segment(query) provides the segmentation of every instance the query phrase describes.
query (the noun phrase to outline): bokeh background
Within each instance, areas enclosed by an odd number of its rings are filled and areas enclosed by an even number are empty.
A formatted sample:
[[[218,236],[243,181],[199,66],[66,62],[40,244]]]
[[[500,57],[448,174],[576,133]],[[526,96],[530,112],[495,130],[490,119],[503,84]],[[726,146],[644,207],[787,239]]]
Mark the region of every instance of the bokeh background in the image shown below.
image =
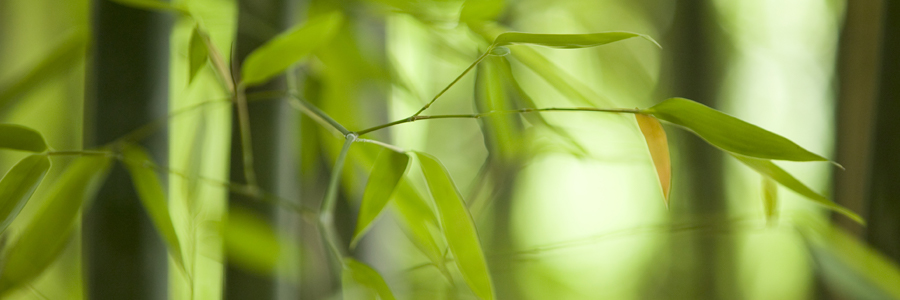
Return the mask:
[[[767,223],[763,213],[760,176],[688,132],[666,125],[672,152],[674,180],[670,206],[664,204],[644,141],[630,116],[581,112],[544,113],[545,125],[517,117],[420,121],[377,132],[369,137],[435,155],[446,165],[468,203],[477,223],[499,299],[879,299],[884,295],[845,269],[833,269],[796,228],[829,222],[894,261],[900,260],[900,185],[896,185],[900,145],[900,5],[894,1],[860,0],[637,0],[510,0],[478,26],[459,21],[463,1],[345,0],[194,0],[181,2],[204,16],[213,39],[234,63],[279,32],[324,11],[340,10],[348,17],[336,39],[288,75],[251,92],[278,91],[293,88],[353,131],[409,116],[467,67],[485,49],[487,38],[504,30],[542,33],[639,32],[659,40],[661,48],[639,38],[588,49],[566,50],[517,45],[504,58],[522,89],[538,107],[645,108],[673,96],[693,99],[779,134],[844,165],[845,171],[826,163],[778,163],[802,181],[868,219],[865,227],[830,213],[786,189],[781,189],[779,221]],[[100,145],[203,99],[227,98],[209,69],[186,86],[187,43],[193,23],[170,13],[143,11],[105,0],[3,0],[0,9],[0,122],[23,124],[41,131],[54,149],[82,149]],[[36,281],[8,296],[13,299],[148,299],[185,298],[183,280],[167,269],[165,249],[138,203],[124,169],[115,169],[94,204],[85,211],[77,234],[58,261]],[[209,263],[207,292],[189,293],[199,299],[339,299],[340,282],[329,268],[315,228],[284,207],[233,194],[220,187],[200,188],[210,214],[220,216],[227,206],[256,213],[304,250],[282,262],[289,271],[255,273],[228,263]],[[301,205],[317,207],[342,141],[275,97],[249,105],[261,188]],[[202,156],[200,175],[242,181],[240,148],[229,105],[213,105],[176,119],[144,140],[159,163],[176,168]],[[399,298],[410,299],[469,299],[465,285],[450,286],[416,249],[391,215],[381,218],[353,254],[380,271]],[[348,240],[376,146],[363,144],[353,150],[343,176],[338,227]],[[508,95],[509,103],[485,103],[479,97],[478,74],[469,74],[437,101],[428,114],[470,113],[522,104],[522,95]],[[12,239],[38,206],[30,203],[3,238]],[[172,202],[177,200],[184,183],[164,172]],[[2,152],[0,164],[5,171],[25,154]],[[71,158],[59,157],[44,182],[52,181]]]

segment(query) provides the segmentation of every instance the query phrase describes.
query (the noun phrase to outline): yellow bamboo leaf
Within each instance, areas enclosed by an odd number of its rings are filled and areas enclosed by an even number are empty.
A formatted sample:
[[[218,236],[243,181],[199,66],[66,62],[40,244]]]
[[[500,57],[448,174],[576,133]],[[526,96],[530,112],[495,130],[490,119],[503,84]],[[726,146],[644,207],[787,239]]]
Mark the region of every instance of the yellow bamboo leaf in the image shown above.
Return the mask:
[[[635,114],[636,119],[641,131],[647,144],[660,183],[667,208],[669,203],[669,193],[671,185],[671,165],[666,134],[660,123],[655,117],[644,114]]]

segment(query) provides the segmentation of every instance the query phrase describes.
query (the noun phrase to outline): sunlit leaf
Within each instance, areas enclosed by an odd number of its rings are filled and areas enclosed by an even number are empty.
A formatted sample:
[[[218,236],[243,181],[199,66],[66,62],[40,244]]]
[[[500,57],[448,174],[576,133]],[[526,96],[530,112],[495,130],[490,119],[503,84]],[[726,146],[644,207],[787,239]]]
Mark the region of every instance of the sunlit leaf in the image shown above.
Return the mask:
[[[74,221],[81,215],[81,211],[95,196],[107,174],[112,160],[108,157],[98,156],[84,156],[73,162],[54,184],[51,191],[43,202],[43,206],[23,230],[16,241],[9,247],[2,260],[5,264],[0,275],[0,295],[28,283],[47,268],[63,250],[69,240]]]
[[[608,32],[584,34],[543,34],[512,32],[508,32],[498,35],[494,41],[493,45],[498,46],[502,46],[512,44],[527,44],[538,45],[557,48],[571,49],[593,47],[611,43],[635,37],[640,37],[652,42],[658,46],[660,45],[649,36],[641,34],[626,32]]]
[[[398,152],[388,149],[383,149],[378,157],[373,168],[364,192],[357,221],[357,225],[351,243],[351,247],[356,244],[375,219],[379,216],[381,212],[393,193],[395,188],[405,173],[409,163],[409,157],[407,154]]]
[[[762,183],[762,196],[764,211],[768,223],[773,223],[777,221],[778,215],[778,188],[775,181],[770,178],[763,176]]]
[[[669,198],[671,183],[671,168],[670,157],[666,133],[657,119],[652,116],[641,114],[634,114],[642,134],[647,144],[662,190],[665,202],[667,208],[669,204]]]
[[[4,232],[9,225],[13,221],[30,198],[35,190],[40,184],[50,167],[50,161],[48,157],[43,155],[31,155],[21,160],[0,179],[0,233]]]
[[[188,82],[192,82],[193,79],[206,63],[208,59],[208,49],[204,41],[204,37],[200,34],[198,27],[195,27],[192,32],[189,44],[189,65],[190,67],[189,71]]]
[[[278,262],[284,248],[271,225],[264,220],[250,212],[232,207],[228,214],[228,219],[223,232],[225,250],[230,263],[247,270],[264,275],[273,273],[278,266]]]
[[[311,52],[331,39],[337,31],[343,21],[342,15],[338,12],[335,12],[313,18],[304,24],[296,26],[288,31],[277,36],[248,55],[242,66],[242,82],[247,86],[257,85],[266,81],[282,72],[295,63],[303,59]]]
[[[183,13],[187,14],[188,12],[182,8],[178,6],[174,5],[167,1],[155,0],[109,0],[117,3],[127,6],[140,9],[149,10],[161,11],[168,12],[176,12]]]
[[[484,254],[482,250],[474,222],[459,192],[444,166],[433,156],[419,152],[415,152],[418,158],[427,183],[438,209],[444,234],[455,261],[468,285],[477,296],[483,299],[494,299],[494,294],[490,276]]]
[[[463,3],[460,15],[460,22],[482,21],[493,20],[503,11],[505,4],[505,0],[467,0]]]
[[[123,151],[123,155],[126,167],[131,175],[132,181],[139,196],[141,202],[144,208],[169,250],[172,257],[179,268],[185,270],[182,251],[179,240],[174,228],[168,208],[165,192],[155,173],[148,164],[152,164],[152,160],[145,150],[135,145],[127,146]]]
[[[4,111],[24,94],[57,75],[76,66],[84,57],[84,49],[88,39],[87,33],[83,29],[72,33],[56,46],[34,66],[24,73],[14,76],[14,81],[10,83],[0,83],[0,112]]]
[[[47,145],[42,135],[33,129],[24,126],[13,124],[0,124],[0,148],[2,148],[33,152],[42,152],[47,150]]]
[[[784,170],[769,160],[755,158],[731,154],[736,158],[743,163],[763,175],[775,181],[801,195],[823,206],[846,216],[861,224],[865,224],[865,221],[857,214],[833,202],[827,198],[816,192],[811,189]]]
[[[823,225],[827,226],[820,235],[809,232],[802,234],[815,262],[815,265],[825,282],[828,289],[840,291],[847,299],[900,299],[900,267],[894,262],[863,242],[840,229],[831,225]]]
[[[378,299],[385,300],[391,300],[396,299],[385,281],[378,272],[365,264],[348,257],[344,259],[342,278],[342,287],[344,294],[344,299],[376,299],[376,294]]]
[[[786,138],[691,100],[680,98],[670,98],[644,111],[653,115],[658,118],[689,129],[713,145],[727,151],[741,155],[768,159],[797,161],[828,161],[823,157],[808,151]]]
[[[438,238],[433,235],[429,227],[440,228],[439,224],[433,210],[430,208],[423,198],[407,180],[401,179],[390,201],[399,214],[404,228],[414,245],[433,263],[439,266],[443,266],[443,254],[437,243]]]

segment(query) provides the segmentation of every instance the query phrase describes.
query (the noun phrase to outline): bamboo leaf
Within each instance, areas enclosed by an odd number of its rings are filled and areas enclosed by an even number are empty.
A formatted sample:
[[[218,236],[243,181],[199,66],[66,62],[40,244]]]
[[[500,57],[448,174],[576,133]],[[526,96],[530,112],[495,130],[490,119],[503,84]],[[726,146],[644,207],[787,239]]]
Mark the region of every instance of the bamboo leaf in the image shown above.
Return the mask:
[[[375,299],[375,295],[382,300],[391,300],[396,299],[385,281],[378,272],[365,264],[348,257],[344,259],[342,278],[342,287],[344,294],[344,299]]]
[[[584,34],[543,34],[512,32],[507,32],[499,35],[494,41],[493,46],[502,46],[512,44],[527,44],[538,45],[556,48],[571,49],[594,47],[611,43],[635,37],[642,37],[660,47],[659,43],[647,35],[627,32],[608,32]]]
[[[49,158],[44,155],[32,155],[25,158],[20,161],[8,171],[0,181],[0,233],[4,232],[9,225],[18,215],[21,210],[28,201],[45,176],[51,165]]]
[[[409,157],[407,154],[398,152],[388,149],[383,149],[378,157],[373,168],[364,192],[357,221],[356,228],[351,241],[351,247],[354,247],[359,240],[368,229],[374,220],[378,217],[390,198],[399,182],[406,171],[409,164]]]
[[[660,183],[667,209],[669,205],[669,198],[671,183],[671,168],[670,157],[666,134],[658,120],[652,116],[643,114],[634,114],[642,134],[646,142]]]
[[[126,6],[139,9],[155,11],[172,12],[176,12],[180,13],[189,14],[189,12],[182,8],[178,6],[172,4],[166,1],[152,0],[109,0],[111,1]]]
[[[277,36],[248,55],[242,67],[242,81],[247,87],[260,84],[279,74],[295,63],[299,62],[315,49],[329,41],[337,32],[343,20],[343,16],[337,12],[328,14],[310,19],[304,24],[296,26],[288,31]]]
[[[743,163],[761,174],[775,181],[801,195],[827,208],[844,215],[857,222],[864,225],[865,221],[857,214],[833,202],[827,198],[809,188],[790,174],[769,160],[755,158],[732,154],[736,158]]]
[[[692,131],[711,144],[726,151],[745,156],[768,159],[798,161],[826,161],[828,160],[803,148],[786,138],[718,111],[702,104],[683,98],[670,98],[644,111],[658,118],[683,127]]]
[[[10,106],[24,94],[33,89],[40,86],[40,84],[69,69],[77,65],[77,63],[83,59],[84,49],[88,39],[88,34],[83,29],[72,33],[64,40],[61,42],[39,62],[28,71],[23,74],[17,74],[14,81],[0,86],[0,113]]]
[[[199,27],[194,27],[189,44],[189,70],[188,83],[191,83],[193,79],[202,68],[202,67],[206,65],[208,58],[208,49],[204,40],[199,31]]]
[[[763,175],[762,182],[762,188],[763,202],[764,212],[768,223],[773,224],[777,221],[778,215],[778,188],[774,180]]]
[[[494,299],[494,293],[485,257],[480,244],[474,222],[459,192],[444,166],[433,156],[420,152],[416,152],[423,173],[434,200],[437,205],[444,234],[451,252],[455,256],[455,261],[468,285],[479,298],[486,299]]]
[[[433,210],[430,208],[423,198],[407,180],[401,179],[390,201],[398,212],[404,224],[404,228],[415,246],[433,263],[439,267],[443,266],[443,254],[437,243],[438,238],[433,235],[429,227],[440,228],[439,224]]]
[[[55,183],[47,199],[43,200],[43,206],[23,230],[16,241],[9,247],[2,260],[5,264],[0,275],[0,295],[26,284],[39,275],[52,263],[65,247],[70,236],[74,221],[81,215],[82,208],[87,206],[94,197],[105,178],[111,164],[111,159],[104,156],[83,156],[73,162]]]
[[[265,220],[248,211],[231,207],[224,231],[224,246],[230,263],[247,270],[263,275],[271,274],[276,270],[281,253],[285,250],[274,230]]]
[[[47,150],[47,145],[42,135],[35,130],[27,127],[15,124],[0,124],[0,148],[5,148],[9,149],[33,152],[42,152]]]
[[[501,14],[505,5],[505,0],[467,0],[463,3],[460,15],[460,22],[465,23],[475,21],[485,21],[492,20]]]
[[[165,192],[154,171],[147,166],[148,163],[152,164],[152,159],[146,151],[138,146],[134,145],[129,145],[123,149],[123,155],[126,167],[131,175],[132,181],[139,196],[141,203],[146,211],[170,252],[170,254],[179,268],[186,270],[184,265],[183,256],[179,240],[174,228],[168,208]]]

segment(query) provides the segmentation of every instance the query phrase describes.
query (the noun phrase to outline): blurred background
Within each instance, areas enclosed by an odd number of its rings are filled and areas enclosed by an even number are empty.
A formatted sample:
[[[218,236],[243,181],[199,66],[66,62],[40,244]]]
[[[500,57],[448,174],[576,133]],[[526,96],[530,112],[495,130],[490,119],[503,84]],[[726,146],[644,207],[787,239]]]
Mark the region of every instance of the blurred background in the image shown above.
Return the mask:
[[[661,49],[644,40],[631,39],[599,47],[575,50],[515,45],[508,56],[492,56],[439,99],[426,114],[456,114],[527,107],[645,108],[672,96],[692,99],[784,136],[843,165],[845,171],[826,163],[777,163],[809,186],[866,218],[866,227],[830,213],[787,189],[781,189],[779,221],[771,223],[763,216],[761,176],[687,131],[665,125],[672,153],[673,187],[669,208],[664,204],[646,146],[631,116],[582,112],[543,113],[540,118],[507,117],[419,121],[372,133],[367,137],[435,155],[447,166],[475,219],[499,299],[890,299],[876,279],[882,271],[856,263],[873,258],[900,262],[900,184],[896,184],[900,157],[900,32],[900,4],[894,1],[788,0],[608,0],[510,1],[396,0],[193,0],[179,2],[196,14],[235,71],[247,54],[280,32],[315,15],[339,9],[347,16],[337,37],[288,74],[248,93],[294,89],[352,131],[410,116],[472,63],[499,32],[572,33],[627,31],[646,34],[661,42]],[[159,164],[223,180],[242,182],[241,147],[231,106],[215,104],[172,117],[180,109],[211,99],[229,99],[209,67],[188,85],[187,46],[194,22],[174,13],[140,10],[107,0],[3,0],[0,9],[0,122],[22,124],[39,130],[56,150],[86,149],[107,143],[159,118],[169,123],[143,140]],[[195,237],[195,254],[209,258],[198,263],[199,281],[189,282],[167,267],[165,249],[136,199],[126,172],[118,166],[83,217],[75,238],[52,267],[26,287],[6,296],[12,299],[219,299],[340,299],[340,279],[329,267],[316,228],[290,209],[231,193],[220,185],[193,187],[187,180],[161,172],[171,201],[195,201],[203,213],[186,216],[173,205],[173,218],[191,219],[175,226],[184,237],[209,220],[221,220],[225,210],[250,211],[303,251],[284,256],[277,271],[242,268],[238,257],[221,258],[222,237]],[[290,107],[284,96],[250,102],[250,115],[257,172],[261,188],[299,206],[318,207],[342,140]],[[409,241],[408,232],[389,210],[352,253],[379,271],[397,296],[404,299],[475,299],[462,282],[448,282]],[[353,148],[343,172],[337,218],[339,232],[348,241],[377,146],[362,144]],[[871,248],[844,254],[838,245],[812,243],[801,232],[827,223]],[[513,77],[500,101],[488,101],[483,86],[492,71]],[[30,203],[3,237],[12,240],[39,205]],[[55,157],[46,182],[52,182],[71,158]],[[25,154],[2,152],[0,166],[6,171]],[[421,177],[409,177],[410,183],[426,196]]]

